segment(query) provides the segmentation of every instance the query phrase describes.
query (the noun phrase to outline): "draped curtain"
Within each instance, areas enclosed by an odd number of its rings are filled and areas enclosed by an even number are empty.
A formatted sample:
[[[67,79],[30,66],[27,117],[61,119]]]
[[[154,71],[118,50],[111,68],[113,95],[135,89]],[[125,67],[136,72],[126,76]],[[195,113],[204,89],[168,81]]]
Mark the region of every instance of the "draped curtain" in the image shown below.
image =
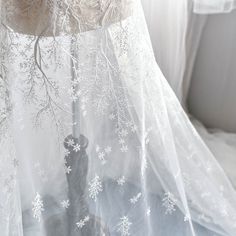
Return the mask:
[[[194,0],[194,12],[204,14],[216,13],[229,12],[233,10],[236,6],[236,1],[234,0]]]
[[[168,0],[164,1],[160,0],[142,0],[147,22],[149,29],[157,61],[169,83],[179,99],[182,103],[182,105],[186,106],[186,101],[191,81],[191,77],[196,55],[201,38],[202,32],[207,21],[209,14],[214,13],[225,13],[233,10],[236,6],[236,0],[186,0],[174,1]],[[165,24],[160,24],[157,22],[165,22]]]
[[[184,0],[177,1],[165,0],[167,1],[157,0],[142,0],[151,37],[156,58],[156,59],[166,78],[179,99],[184,107],[185,105],[191,79],[191,76],[196,54],[200,40],[202,31],[206,22],[207,16],[199,15],[193,13],[193,2]],[[157,22],[165,22],[165,24],[160,24]]]
[[[185,45],[185,35],[187,31],[188,13],[187,9],[188,5],[186,0],[173,1],[169,0],[142,0],[143,4],[146,15],[148,25],[153,44],[153,46],[156,57],[157,62],[172,88],[175,92],[180,101],[183,96],[182,90],[183,80],[186,60]]]

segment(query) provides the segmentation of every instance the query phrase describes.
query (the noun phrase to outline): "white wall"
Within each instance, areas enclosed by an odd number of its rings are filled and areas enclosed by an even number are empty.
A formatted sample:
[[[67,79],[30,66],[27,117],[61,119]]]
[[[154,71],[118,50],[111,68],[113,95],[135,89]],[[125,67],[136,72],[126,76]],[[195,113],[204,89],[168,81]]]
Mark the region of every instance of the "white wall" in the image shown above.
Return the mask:
[[[192,114],[202,121],[209,127],[220,128],[232,132],[236,132],[236,11],[228,14],[213,15],[209,17],[201,39],[200,46],[197,56],[192,77],[192,83],[190,89],[188,102],[190,111]]]

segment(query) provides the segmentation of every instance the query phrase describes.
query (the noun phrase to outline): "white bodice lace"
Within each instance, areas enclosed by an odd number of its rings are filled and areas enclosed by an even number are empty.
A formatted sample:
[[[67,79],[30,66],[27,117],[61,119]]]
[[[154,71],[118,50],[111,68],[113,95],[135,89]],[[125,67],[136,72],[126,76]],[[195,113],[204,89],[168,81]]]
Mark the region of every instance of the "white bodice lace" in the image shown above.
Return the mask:
[[[55,0],[10,0],[2,2],[2,8],[4,8],[6,24],[17,32],[28,34],[55,35],[59,33],[73,33],[86,31],[96,29],[102,26],[108,25],[119,21],[131,14],[132,5],[131,4],[132,0],[69,0],[65,1]]]

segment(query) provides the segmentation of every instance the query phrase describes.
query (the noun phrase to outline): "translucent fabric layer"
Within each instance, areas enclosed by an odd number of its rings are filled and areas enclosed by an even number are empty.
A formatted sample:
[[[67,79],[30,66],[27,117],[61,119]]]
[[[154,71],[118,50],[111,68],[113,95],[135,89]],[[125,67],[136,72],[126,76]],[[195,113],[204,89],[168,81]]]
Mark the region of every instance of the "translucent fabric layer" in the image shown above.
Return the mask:
[[[122,12],[125,6],[122,1],[109,1],[107,24],[93,24],[88,30],[79,28],[82,15],[80,11],[72,11],[84,1],[65,1],[66,5],[58,5],[58,1],[43,1],[43,6],[50,6],[52,16],[45,29],[39,34],[42,25],[34,25],[36,33],[13,29],[9,14],[14,14],[15,8],[2,5],[1,14],[1,79],[0,122],[1,128],[0,151],[0,231],[2,236],[30,236],[119,235],[152,236],[175,235],[204,235],[204,226],[213,231],[207,235],[216,233],[233,236],[236,231],[236,193],[224,173],[191,124],[155,61],[140,3],[136,1],[128,3],[130,13],[123,16]],[[87,1],[87,6],[92,9],[102,7],[105,1]],[[63,28],[55,22],[61,11],[67,13]],[[45,23],[43,14],[37,24]],[[70,17],[77,22],[71,25]],[[84,26],[94,21],[89,20]],[[199,223],[203,228],[198,228]]]

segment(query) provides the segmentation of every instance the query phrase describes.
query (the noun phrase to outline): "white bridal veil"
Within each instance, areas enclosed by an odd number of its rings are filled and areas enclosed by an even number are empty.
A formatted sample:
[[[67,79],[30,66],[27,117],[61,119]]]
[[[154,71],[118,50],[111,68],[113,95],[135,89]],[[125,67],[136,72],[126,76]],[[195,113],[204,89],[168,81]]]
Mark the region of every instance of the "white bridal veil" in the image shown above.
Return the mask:
[[[73,236],[77,235],[90,236],[129,236],[162,236],[173,235],[188,236],[216,234],[228,236],[234,236],[236,231],[236,193],[227,177],[193,127],[155,61],[140,2],[136,0],[67,0],[63,1],[51,0],[21,1],[17,0],[1,1],[0,48],[1,46],[0,107],[0,230],[2,236]],[[210,233],[206,234],[204,229],[208,229]]]

